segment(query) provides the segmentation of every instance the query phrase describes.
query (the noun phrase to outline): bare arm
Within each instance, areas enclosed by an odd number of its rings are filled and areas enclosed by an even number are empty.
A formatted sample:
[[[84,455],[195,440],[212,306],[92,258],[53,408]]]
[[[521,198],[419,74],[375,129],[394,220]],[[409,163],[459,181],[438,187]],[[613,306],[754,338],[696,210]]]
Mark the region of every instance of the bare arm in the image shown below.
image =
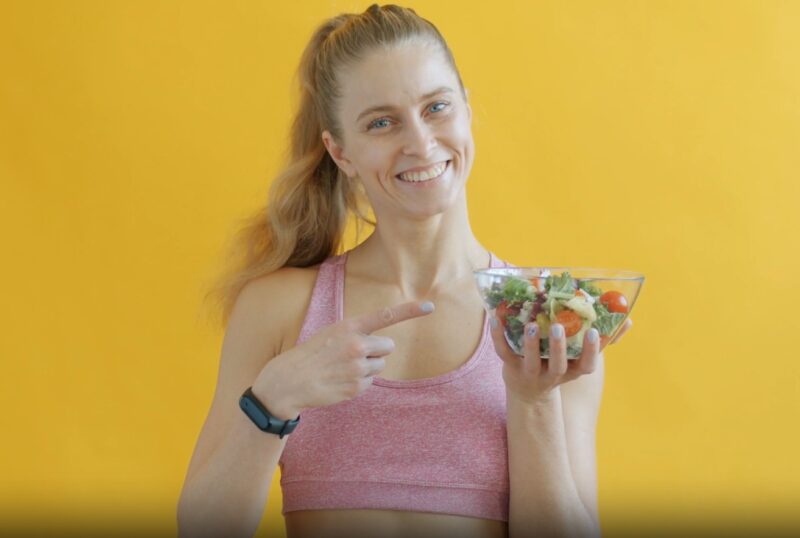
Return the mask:
[[[223,346],[218,385],[210,413],[197,444],[178,505],[178,524],[180,537],[211,536],[254,536],[260,522],[274,472],[286,442],[273,434],[261,432],[244,414],[238,406],[238,400],[248,386],[272,414],[282,419],[291,419],[304,409],[329,405],[357,397],[371,386],[372,378],[383,370],[386,356],[394,350],[394,342],[389,338],[370,334],[380,329],[405,320],[430,314],[433,307],[424,310],[418,301],[399,304],[324,327],[303,343],[280,353],[281,324],[303,314],[307,301],[297,300],[309,286],[296,285],[292,274],[280,269],[281,278],[271,275],[244,289],[235,306]]]
[[[596,455],[596,432],[605,374],[604,367],[604,358],[602,352],[598,357],[595,370],[589,374],[560,385],[560,389],[568,455],[572,471],[579,493],[584,505],[595,523],[597,533],[599,537],[598,490]]]
[[[507,396],[507,425],[510,487],[509,534],[512,538],[520,538],[534,535],[579,537],[600,536],[597,502],[597,488],[595,434],[604,380],[604,358],[600,350],[599,334],[594,327],[585,334],[581,357],[573,361],[567,360],[563,325],[553,323],[550,328],[550,355],[545,365],[540,356],[540,340],[537,323],[526,324],[523,357],[513,353],[506,340],[500,323],[493,317],[491,333],[497,353],[504,362],[503,373]],[[631,326],[630,318],[612,342],[616,342]]]
[[[186,480],[178,506],[178,537],[253,537],[262,518],[268,495],[270,484],[287,439],[262,432],[238,409],[240,415],[229,429],[225,439],[202,468]]]
[[[285,301],[286,279],[280,279],[279,272],[246,286],[233,309],[222,346],[218,382],[210,411],[199,437],[179,500],[177,509],[178,533],[180,537],[220,536],[233,537],[254,536],[262,517],[272,479],[287,438],[260,431],[238,407],[239,398],[246,388],[252,385],[266,363],[279,352],[280,344],[279,320],[286,318]],[[266,402],[267,398],[254,387],[253,392],[260,401]],[[269,410],[280,417],[279,411],[268,406]]]
[[[554,390],[555,396],[550,403],[536,406],[525,405],[512,400],[508,400],[508,437],[510,492],[509,521],[509,537],[514,538],[524,538],[536,536],[590,537],[598,535],[595,522],[581,499],[569,462],[560,394]]]
[[[563,325],[555,323],[550,326],[550,353],[546,363],[540,356],[540,337],[537,323],[526,324],[522,358],[512,351],[505,338],[502,325],[493,317],[491,333],[497,353],[504,362],[503,373],[507,398],[507,428],[510,490],[509,511],[509,536],[516,538],[535,536],[595,537],[600,535],[596,496],[595,433],[603,382],[603,356],[600,352],[599,333],[594,327],[585,333],[582,354],[577,360],[567,361],[565,331]]]

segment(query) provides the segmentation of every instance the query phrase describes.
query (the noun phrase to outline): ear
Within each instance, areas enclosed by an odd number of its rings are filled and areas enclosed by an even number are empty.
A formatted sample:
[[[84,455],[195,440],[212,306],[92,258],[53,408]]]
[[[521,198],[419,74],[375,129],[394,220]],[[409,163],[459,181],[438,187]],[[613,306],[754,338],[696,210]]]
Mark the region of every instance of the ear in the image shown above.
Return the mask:
[[[338,145],[329,131],[326,130],[322,132],[322,139],[326,149],[331,157],[340,169],[346,174],[349,179],[357,176],[355,168],[350,161],[344,154],[344,148]]]

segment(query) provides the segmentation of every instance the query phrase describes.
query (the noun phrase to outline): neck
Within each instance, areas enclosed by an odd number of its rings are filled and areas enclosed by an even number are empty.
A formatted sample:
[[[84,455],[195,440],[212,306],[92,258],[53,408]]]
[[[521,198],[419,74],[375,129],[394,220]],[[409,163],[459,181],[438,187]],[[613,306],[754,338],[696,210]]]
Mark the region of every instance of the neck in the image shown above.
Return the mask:
[[[490,255],[474,236],[471,230],[467,216],[466,202],[463,198],[463,203],[454,207],[449,211],[423,220],[391,219],[378,220],[375,231],[348,255],[348,270],[379,284],[396,287],[404,299],[415,300],[436,296],[440,291],[473,279],[472,271],[489,266]]]

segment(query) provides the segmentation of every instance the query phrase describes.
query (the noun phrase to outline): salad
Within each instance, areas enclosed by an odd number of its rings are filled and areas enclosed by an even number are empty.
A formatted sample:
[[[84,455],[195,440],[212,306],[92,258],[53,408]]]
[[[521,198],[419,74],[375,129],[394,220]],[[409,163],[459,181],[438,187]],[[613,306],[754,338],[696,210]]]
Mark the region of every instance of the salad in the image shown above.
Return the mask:
[[[540,330],[540,353],[543,358],[549,356],[549,331],[552,323],[560,323],[564,326],[567,348],[567,356],[572,359],[580,355],[585,332],[593,327],[599,331],[602,347],[626,317],[628,310],[628,299],[618,291],[603,291],[588,279],[575,279],[565,270],[561,275],[551,275],[527,279],[519,276],[512,276],[502,283],[494,282],[485,292],[485,300],[503,327],[509,343],[516,353],[522,354],[522,339],[525,323],[536,321]]]

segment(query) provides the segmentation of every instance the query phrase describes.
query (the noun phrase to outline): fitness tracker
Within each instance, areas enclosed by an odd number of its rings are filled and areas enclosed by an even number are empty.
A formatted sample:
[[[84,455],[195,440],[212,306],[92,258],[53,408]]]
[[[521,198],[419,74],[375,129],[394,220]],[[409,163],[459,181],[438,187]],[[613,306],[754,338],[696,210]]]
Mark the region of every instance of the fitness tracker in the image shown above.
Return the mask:
[[[239,401],[239,406],[243,411],[255,424],[262,431],[279,435],[281,439],[285,436],[293,432],[300,420],[300,415],[296,419],[288,420],[282,420],[272,416],[258,399],[254,395],[250,387],[244,392]]]

